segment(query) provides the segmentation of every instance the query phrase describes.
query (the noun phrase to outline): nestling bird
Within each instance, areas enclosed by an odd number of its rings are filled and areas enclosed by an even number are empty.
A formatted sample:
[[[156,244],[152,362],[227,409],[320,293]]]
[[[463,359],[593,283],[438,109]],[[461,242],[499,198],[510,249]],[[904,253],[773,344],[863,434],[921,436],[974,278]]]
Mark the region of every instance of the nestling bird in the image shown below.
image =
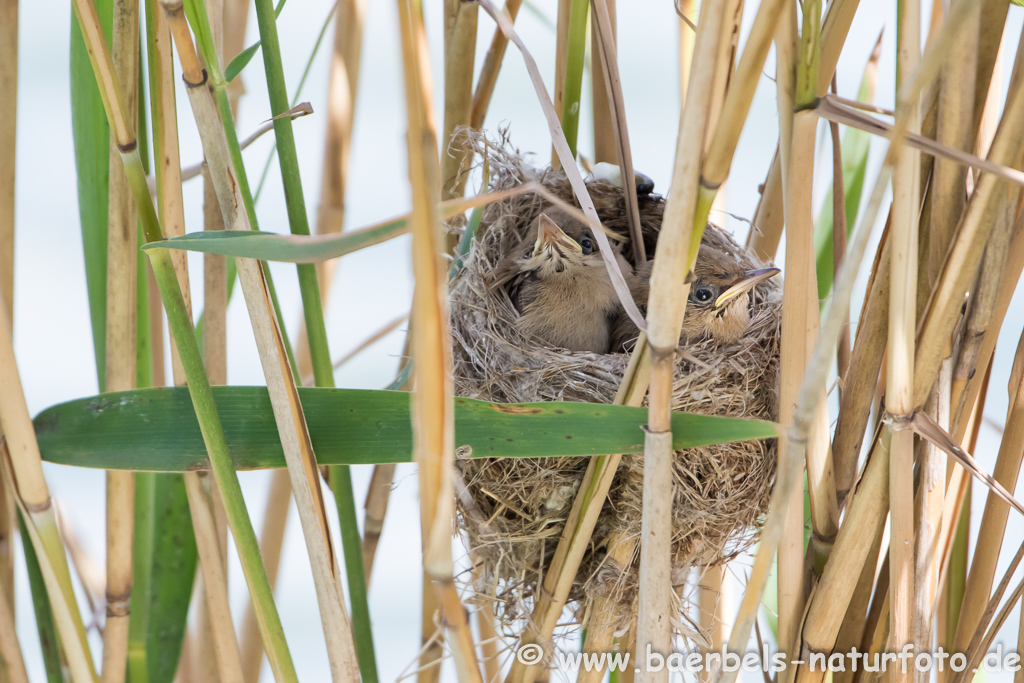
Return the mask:
[[[515,326],[526,334],[548,345],[575,351],[599,353],[609,353],[612,326],[622,309],[597,243],[589,226],[556,207],[549,207],[536,219],[522,242],[495,267],[492,286],[505,286],[511,301],[519,313]],[[632,268],[621,254],[616,252],[617,263],[627,279],[632,278]]]
[[[730,344],[744,335],[750,325],[749,293],[755,286],[779,273],[777,268],[745,270],[732,255],[705,244],[700,249],[695,266],[680,337],[680,345],[710,339],[719,344]],[[613,328],[612,351],[625,350],[638,337],[638,329],[626,315],[620,315]],[[654,261],[650,260],[636,271],[631,288],[634,300],[645,314],[649,293],[649,283]]]

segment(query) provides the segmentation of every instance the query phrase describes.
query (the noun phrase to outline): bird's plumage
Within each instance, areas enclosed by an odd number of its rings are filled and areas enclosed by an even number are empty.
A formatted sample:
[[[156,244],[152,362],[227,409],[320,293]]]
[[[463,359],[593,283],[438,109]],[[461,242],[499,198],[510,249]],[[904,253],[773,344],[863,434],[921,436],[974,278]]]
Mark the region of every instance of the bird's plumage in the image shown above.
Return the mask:
[[[611,327],[621,311],[621,305],[590,227],[556,207],[548,207],[533,224],[523,240],[495,267],[492,286],[504,286],[519,315],[514,325],[525,334],[547,345],[581,352],[608,353],[611,349]],[[633,270],[623,256],[616,251],[618,266],[629,279]]]
[[[719,344],[727,344],[735,341],[746,332],[750,324],[749,293],[753,286],[779,272],[775,268],[747,271],[731,254],[703,244],[698,254],[680,336],[680,344],[690,344],[710,339]],[[612,344],[613,350],[629,349],[638,336],[638,329],[627,316],[620,315],[614,325]],[[654,261],[650,260],[637,269],[631,288],[635,303],[645,312],[649,293],[649,283]]]

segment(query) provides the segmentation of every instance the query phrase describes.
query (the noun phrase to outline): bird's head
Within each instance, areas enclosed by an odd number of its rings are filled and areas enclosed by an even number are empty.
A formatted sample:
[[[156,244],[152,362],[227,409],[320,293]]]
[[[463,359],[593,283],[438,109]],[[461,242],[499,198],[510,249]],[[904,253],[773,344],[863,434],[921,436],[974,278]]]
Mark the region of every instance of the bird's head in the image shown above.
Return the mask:
[[[551,207],[538,217],[524,240],[520,266],[523,271],[533,271],[538,277],[543,278],[570,270],[590,266],[603,265],[603,259],[590,227],[560,209]]]
[[[749,293],[756,285],[781,272],[776,268],[766,268],[754,270],[744,270],[730,254],[705,246],[698,256],[683,325],[683,335],[687,341],[697,341],[704,338],[710,338],[722,344],[731,343],[743,336],[750,324]]]

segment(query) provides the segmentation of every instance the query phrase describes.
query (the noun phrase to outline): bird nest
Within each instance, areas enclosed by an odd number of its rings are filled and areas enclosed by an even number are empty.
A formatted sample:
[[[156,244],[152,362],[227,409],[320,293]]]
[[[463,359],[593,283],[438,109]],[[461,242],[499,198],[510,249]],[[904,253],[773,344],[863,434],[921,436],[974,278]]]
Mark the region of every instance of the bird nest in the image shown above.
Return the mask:
[[[566,401],[612,403],[630,357],[625,353],[592,354],[543,347],[520,334],[512,323],[518,314],[503,289],[489,287],[488,272],[520,240],[548,201],[529,192],[486,207],[476,240],[450,293],[456,395],[500,402]],[[590,459],[584,458],[489,459],[460,457],[456,464],[460,479],[459,520],[479,569],[474,585],[475,599],[492,603],[500,620],[510,629],[520,619],[528,617]],[[683,585],[690,569],[723,564],[747,549],[755,540],[766,509],[776,469],[776,441],[763,440],[675,451],[672,562],[674,584]],[[746,336],[725,347],[710,341],[687,346],[690,358],[676,360],[672,409],[701,414],[776,419],[781,291],[777,282],[759,283],[750,296],[751,324]],[[587,603],[599,597],[614,600],[619,627],[626,627],[636,615],[639,559],[620,565],[608,556],[612,539],[638,540],[641,526],[643,455],[624,455],[569,595],[569,604],[582,620]],[[569,183],[562,172],[535,168],[507,146],[481,145],[482,137],[469,137],[479,153],[487,155],[491,191],[505,190],[533,180],[569,203],[575,203]],[[606,181],[587,183],[603,225],[628,237],[628,221],[622,189]],[[647,252],[654,254],[665,203],[660,196],[648,195],[638,198]],[[724,232],[709,224],[703,241],[735,256],[748,270],[763,266]],[[684,633],[685,617],[681,611],[677,624]]]

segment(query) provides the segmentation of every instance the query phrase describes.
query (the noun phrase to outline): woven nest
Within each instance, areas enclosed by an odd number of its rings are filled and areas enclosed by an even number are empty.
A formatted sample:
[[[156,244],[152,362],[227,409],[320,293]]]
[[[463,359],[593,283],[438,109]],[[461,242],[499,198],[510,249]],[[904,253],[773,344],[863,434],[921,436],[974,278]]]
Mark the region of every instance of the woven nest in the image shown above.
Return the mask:
[[[612,403],[629,358],[625,353],[580,353],[542,346],[522,336],[511,323],[518,314],[503,290],[488,288],[487,273],[518,242],[547,202],[536,194],[523,194],[486,208],[479,235],[450,294],[456,395],[500,402],[568,401]],[[463,487],[459,497],[460,522],[480,569],[474,588],[478,600],[492,601],[498,618],[508,627],[529,614],[542,577],[552,557],[589,460],[584,458],[486,459],[460,458],[456,463]],[[774,439],[678,450],[674,463],[673,581],[683,585],[690,569],[721,564],[744,552],[754,541],[765,513],[777,463]],[[672,409],[704,414],[776,419],[781,291],[776,282],[758,284],[751,296],[751,326],[742,340],[723,347],[707,341],[686,348],[702,365],[680,360],[676,361]],[[621,627],[636,617],[639,559],[620,567],[608,558],[609,539],[640,537],[643,456],[626,454],[623,458],[570,593],[570,605],[582,618],[581,607],[598,596],[614,598]],[[489,159],[490,191],[505,190],[529,181],[538,182],[569,203],[575,203],[569,183],[561,172],[534,168],[506,145],[482,145],[478,134],[470,134],[470,142]],[[587,184],[603,225],[628,237],[628,225],[622,189],[598,180]],[[647,254],[654,254],[665,201],[655,194],[639,197]],[[749,269],[763,267],[726,233],[709,224],[703,241],[735,255]]]

